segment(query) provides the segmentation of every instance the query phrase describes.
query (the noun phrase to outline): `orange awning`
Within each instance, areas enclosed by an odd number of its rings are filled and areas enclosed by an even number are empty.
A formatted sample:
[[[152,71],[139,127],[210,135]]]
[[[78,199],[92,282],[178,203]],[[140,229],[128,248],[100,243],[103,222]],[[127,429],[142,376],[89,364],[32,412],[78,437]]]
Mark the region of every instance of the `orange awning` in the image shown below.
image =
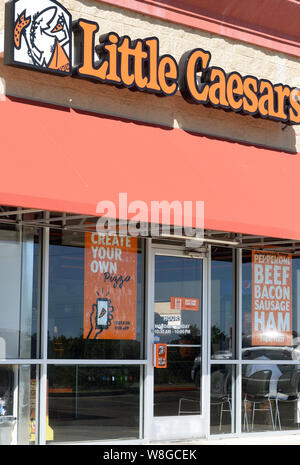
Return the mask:
[[[6,98],[0,105],[1,137],[1,173],[0,204],[91,215],[96,215],[96,206],[100,200],[111,200],[117,204],[119,192],[128,193],[128,201],[143,200],[149,205],[152,200],[205,201],[205,228],[241,233],[287,238],[300,240],[300,218],[298,211],[300,192],[299,174],[300,170],[300,155],[266,149],[207,137],[177,129],[166,128],[63,108]]]

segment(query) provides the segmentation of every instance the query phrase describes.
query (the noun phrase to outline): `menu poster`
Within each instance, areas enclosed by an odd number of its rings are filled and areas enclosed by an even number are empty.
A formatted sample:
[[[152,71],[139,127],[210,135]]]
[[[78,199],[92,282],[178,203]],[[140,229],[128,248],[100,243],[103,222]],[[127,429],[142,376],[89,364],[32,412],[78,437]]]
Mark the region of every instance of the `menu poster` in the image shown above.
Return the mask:
[[[284,254],[256,251],[252,251],[252,346],[287,346],[292,345],[292,256],[288,254]]]
[[[88,339],[105,339],[136,340],[136,316],[137,294],[137,237],[116,236],[85,232],[85,263],[84,286],[84,325],[83,338]]]

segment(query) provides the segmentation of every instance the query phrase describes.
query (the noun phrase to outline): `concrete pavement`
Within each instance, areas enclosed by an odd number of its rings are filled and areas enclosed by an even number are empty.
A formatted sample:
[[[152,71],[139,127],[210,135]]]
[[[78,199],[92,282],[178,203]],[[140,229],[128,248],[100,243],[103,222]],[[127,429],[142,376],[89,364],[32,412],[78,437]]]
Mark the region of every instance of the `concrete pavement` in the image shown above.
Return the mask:
[[[256,436],[256,435],[245,437],[244,436],[232,438],[232,437],[221,436],[220,438],[204,439],[182,441],[166,442],[155,443],[156,444],[166,445],[167,444],[174,446],[179,445],[185,445],[189,446],[198,445],[240,445],[296,445],[300,446],[300,434],[282,434],[278,435]],[[151,443],[152,446],[154,443]]]

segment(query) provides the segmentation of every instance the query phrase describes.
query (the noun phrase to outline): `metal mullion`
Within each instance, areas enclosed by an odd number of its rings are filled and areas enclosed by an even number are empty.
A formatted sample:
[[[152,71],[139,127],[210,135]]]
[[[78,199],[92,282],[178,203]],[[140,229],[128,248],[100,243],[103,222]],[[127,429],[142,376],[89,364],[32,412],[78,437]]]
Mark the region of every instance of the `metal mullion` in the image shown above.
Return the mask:
[[[141,245],[142,261],[142,276],[141,283],[142,299],[141,306],[142,304],[141,315],[141,333],[140,352],[140,356],[143,355],[143,359],[147,358],[146,357],[146,339],[145,335],[146,321],[146,284],[145,286],[146,281],[147,269],[146,270],[147,265],[146,248],[146,240],[142,239]]]
[[[147,361],[145,360],[123,360],[95,359],[96,360],[90,359],[85,360],[83,359],[48,359],[47,362],[48,365],[74,365],[85,366],[92,365],[96,366],[111,365],[117,366],[124,365],[130,365],[134,366],[141,365],[141,366],[146,365]]]
[[[202,353],[206,369],[206,372],[204,369],[204,375],[207,381],[202,380],[203,386],[203,390],[202,402],[204,402],[204,398],[209,399],[209,403],[208,408],[206,414],[207,419],[206,428],[206,434],[209,438],[210,434],[210,427],[211,407],[210,403],[211,379],[211,247],[209,244],[208,249],[208,258],[203,261],[203,265],[206,269],[206,290],[207,294],[206,299],[206,309],[204,303],[204,298],[203,301],[203,321],[206,317],[206,327],[203,325],[204,332],[203,337],[206,333],[206,340],[202,339],[203,344]]]
[[[42,360],[37,359],[1,359],[0,361],[0,365],[40,365],[42,362]]]
[[[201,347],[201,344],[167,344],[168,347]]]
[[[215,360],[217,359],[212,359],[210,362],[211,365],[235,365],[239,363],[240,362],[236,359],[223,359]]]
[[[143,416],[144,396],[143,381],[144,377],[144,368],[141,364],[140,366],[140,377],[139,396],[139,438],[140,440],[143,439],[144,429],[143,420]]]
[[[2,217],[16,215],[21,219],[21,215],[31,213],[36,213],[41,212],[44,210],[39,210],[29,209],[23,210],[19,208],[16,210],[10,211],[0,212],[0,217]]]
[[[246,359],[242,360],[236,359],[216,360],[214,359],[210,361],[211,365],[228,365],[232,364],[236,365],[240,364],[241,365],[266,365],[266,361],[269,365],[300,365],[300,360],[270,360],[272,359],[264,360],[253,359],[249,360]]]
[[[242,250],[240,249],[236,251],[235,268],[236,275],[235,284],[235,321],[236,329],[235,334],[236,338],[236,342],[235,346],[237,362],[236,366],[235,379],[236,381],[234,385],[235,387],[235,431],[237,434],[241,434],[242,416],[242,368],[241,364],[242,354]]]
[[[149,237],[146,241],[146,254],[145,291],[145,357],[146,361],[144,383],[144,404],[143,408],[144,416],[144,439],[149,439],[151,435],[151,422],[153,411],[153,378],[154,374],[153,365],[152,340],[153,335],[152,331],[154,330],[152,318],[152,301],[154,301],[154,257],[152,253],[152,241]]]
[[[41,284],[42,282],[41,297],[41,355],[40,384],[40,399],[39,422],[39,444],[46,445],[46,423],[47,411],[46,413],[47,405],[47,365],[48,343],[48,302],[49,280],[49,228],[43,228],[42,255],[42,277]],[[46,217],[48,217],[50,213],[45,213]]]
[[[42,278],[41,301],[41,308],[42,312],[41,317],[41,359],[45,362],[47,361],[48,349],[48,307],[49,285],[49,228],[43,228],[42,259]]]
[[[273,360],[269,359],[263,360],[256,359],[248,360],[245,359],[241,361],[241,365],[267,365],[265,364],[272,365],[300,365],[300,360]]]
[[[22,324],[22,310],[23,286],[24,272],[23,268],[24,260],[24,247],[23,240],[24,234],[22,225],[19,224],[22,219],[19,209],[18,208],[17,221],[18,219],[18,224],[16,228],[18,232],[18,240],[20,248],[20,255],[21,259],[20,266],[20,283],[19,306],[19,323],[18,321],[19,326],[18,349],[18,356],[20,359],[21,355],[21,346],[22,330],[21,332]]]
[[[42,278],[43,272],[42,274],[43,258],[43,233],[42,235],[43,230],[39,230],[40,234],[39,235],[39,241],[38,264],[38,288],[37,293],[38,291],[37,300],[38,311],[37,314],[37,339],[36,352],[35,356],[40,358],[41,356],[41,333],[42,329],[41,320],[42,316],[41,312],[42,306]]]

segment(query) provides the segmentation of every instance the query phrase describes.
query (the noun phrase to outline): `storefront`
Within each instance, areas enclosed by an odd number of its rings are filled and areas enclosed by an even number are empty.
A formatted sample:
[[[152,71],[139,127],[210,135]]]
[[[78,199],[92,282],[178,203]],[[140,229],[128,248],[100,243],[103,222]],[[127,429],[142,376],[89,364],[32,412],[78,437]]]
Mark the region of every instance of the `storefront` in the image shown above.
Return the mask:
[[[30,0],[16,0],[0,6],[0,106],[2,175],[0,201],[0,444],[139,443],[229,435],[297,433],[300,423],[300,223],[298,218],[300,133],[299,48],[299,1],[278,0],[279,14],[267,15],[274,0],[248,7],[246,1],[219,2],[217,7],[205,1],[65,0]],[[204,233],[195,243],[186,230],[178,235],[178,210],[183,217],[188,207],[189,227]],[[115,234],[99,234],[99,219],[106,215],[114,220]]]

